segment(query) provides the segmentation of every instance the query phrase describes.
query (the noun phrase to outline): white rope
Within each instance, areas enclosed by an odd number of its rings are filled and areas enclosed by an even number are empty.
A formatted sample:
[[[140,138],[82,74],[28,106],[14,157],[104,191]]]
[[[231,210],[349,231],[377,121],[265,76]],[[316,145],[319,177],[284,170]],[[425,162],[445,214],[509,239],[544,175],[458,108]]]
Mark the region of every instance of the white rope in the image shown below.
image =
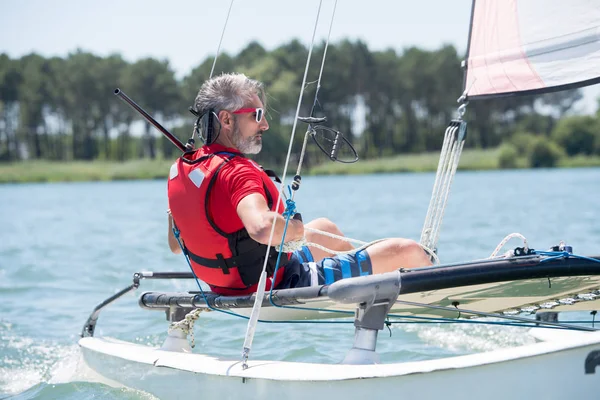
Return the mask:
[[[438,242],[441,229],[440,230],[441,226],[445,212],[446,207],[449,196],[452,183],[455,176],[459,161],[462,150],[464,146],[464,141],[454,142],[453,146],[453,150],[451,154],[449,165],[450,165],[450,170],[446,180],[446,185],[444,188],[444,194],[443,199],[440,206],[439,216],[437,220],[435,231],[435,238],[432,247],[436,247]]]
[[[333,255],[352,254],[362,250],[376,243],[391,239],[392,238],[384,238],[375,240],[370,242],[366,242],[342,236],[312,228],[305,227],[305,231],[314,233],[333,238],[350,243],[360,244],[359,247],[344,251],[333,250],[317,243],[307,242],[305,238],[297,241],[292,241],[285,243],[283,248],[276,247],[277,251],[281,251],[289,253],[299,250],[304,246],[313,247]],[[420,244],[424,251],[432,257],[437,265],[440,261],[435,252],[427,247]]]
[[[181,321],[175,322],[171,324],[168,330],[169,333],[175,330],[181,330],[184,334],[189,335],[189,341],[192,348],[195,346],[194,328],[194,324],[196,320],[198,320],[200,314],[203,310],[198,308],[188,313]]]
[[[332,233],[308,227],[305,227],[305,231],[314,233],[333,238],[347,242],[362,245],[368,243],[357,239],[354,239],[344,236],[337,235]]]
[[[432,248],[436,243],[437,232],[440,224],[440,214],[444,199],[446,187],[448,186],[450,165],[452,160],[452,155],[455,150],[456,143],[454,140],[456,128],[454,126],[449,132],[450,139],[444,159],[444,164],[442,167],[442,174],[439,181],[440,182],[436,200],[435,198],[434,218],[432,218],[431,233],[432,236],[431,241]]]
[[[446,158],[452,137],[452,126],[448,126],[445,132],[443,144],[440,154],[438,165],[431,197],[421,237],[420,242],[423,245],[431,246],[433,234],[432,222],[436,211],[436,204],[438,200],[443,175],[443,171],[446,164]]]
[[[454,176],[455,176],[464,144],[464,138],[462,134],[461,129],[463,123],[460,119],[459,121],[453,121],[446,129],[435,179],[430,202],[420,240],[420,244],[425,248],[432,249],[435,251],[439,238],[440,230]]]
[[[490,258],[500,257],[504,257],[507,255],[497,256],[499,252],[509,240],[516,237],[522,239],[524,243],[524,247],[525,251],[529,250],[529,246],[528,245],[527,240],[522,234],[518,233],[511,233],[504,238],[495,249],[489,257]]]
[[[213,63],[212,67],[210,72],[209,79],[212,78],[213,74],[216,64],[218,56],[219,56],[222,43],[224,35],[230,15],[234,0],[231,0],[230,6],[228,12],[221,36],[218,46],[217,50]]]
[[[301,238],[303,239],[290,241],[283,243],[283,245],[278,245],[274,246],[277,252],[291,253],[295,251],[301,250],[303,246],[307,246],[310,244],[306,241],[305,237]]]
[[[275,227],[284,186],[286,176],[291,154],[300,109],[308,72],[321,9],[322,4],[322,0],[320,0],[312,37],[310,45],[305,69],[295,116],[294,120],[286,158],[282,175],[278,198],[276,204],[275,214],[273,220],[267,248],[267,255],[270,250],[274,234]],[[266,270],[268,257],[265,257],[263,268],[259,281],[253,308],[248,322],[247,329],[242,352],[242,368],[247,369],[247,362],[251,348],[261,307],[263,300],[267,277]]]
[[[393,238],[381,238],[364,244],[362,246],[345,251],[339,251],[333,250],[319,244],[315,243],[308,242],[304,245],[311,247],[314,247],[334,255],[352,254],[356,253],[373,245],[380,242],[392,239]],[[438,264],[440,263],[438,256],[436,255],[434,251],[422,245],[420,245],[423,250],[432,257],[435,263]]]

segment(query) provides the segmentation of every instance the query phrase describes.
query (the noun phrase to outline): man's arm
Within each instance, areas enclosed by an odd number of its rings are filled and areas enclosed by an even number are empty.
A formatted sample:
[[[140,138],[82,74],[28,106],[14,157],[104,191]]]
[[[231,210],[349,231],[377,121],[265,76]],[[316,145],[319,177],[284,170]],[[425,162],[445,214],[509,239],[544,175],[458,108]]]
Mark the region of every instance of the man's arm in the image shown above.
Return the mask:
[[[177,240],[174,235],[173,230],[173,220],[172,216],[169,210],[168,215],[168,244],[170,249],[173,253],[178,254],[182,251],[180,246]]]
[[[274,218],[276,222],[275,228],[271,245],[278,245],[281,241],[285,225],[285,218],[281,215],[270,210],[263,195],[258,193],[253,193],[246,196],[238,202],[237,211],[238,215],[243,223],[251,238],[260,243],[264,244],[268,244]],[[301,239],[304,235],[304,226],[301,220],[291,220],[289,222],[285,238],[285,242]]]

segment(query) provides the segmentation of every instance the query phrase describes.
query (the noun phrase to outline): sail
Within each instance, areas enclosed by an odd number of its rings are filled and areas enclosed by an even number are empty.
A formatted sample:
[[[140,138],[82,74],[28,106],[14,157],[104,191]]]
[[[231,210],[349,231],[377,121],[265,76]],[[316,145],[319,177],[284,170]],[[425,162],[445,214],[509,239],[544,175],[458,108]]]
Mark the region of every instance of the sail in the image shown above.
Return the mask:
[[[463,89],[467,99],[487,98],[511,95],[540,93],[585,86],[600,82],[600,0],[474,0],[472,12]]]

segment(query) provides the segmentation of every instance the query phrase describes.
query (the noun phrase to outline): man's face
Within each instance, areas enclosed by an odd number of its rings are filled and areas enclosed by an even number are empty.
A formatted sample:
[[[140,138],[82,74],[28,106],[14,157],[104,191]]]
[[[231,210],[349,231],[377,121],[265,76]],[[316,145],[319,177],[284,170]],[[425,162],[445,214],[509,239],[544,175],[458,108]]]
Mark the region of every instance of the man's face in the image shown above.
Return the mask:
[[[264,131],[268,130],[269,126],[263,111],[261,122],[256,121],[257,117],[256,112],[249,112],[234,115],[234,123],[232,137],[232,142],[239,151],[244,154],[258,154],[262,147],[262,135]],[[250,108],[265,108],[257,95],[253,95],[250,102],[244,105],[243,109]]]

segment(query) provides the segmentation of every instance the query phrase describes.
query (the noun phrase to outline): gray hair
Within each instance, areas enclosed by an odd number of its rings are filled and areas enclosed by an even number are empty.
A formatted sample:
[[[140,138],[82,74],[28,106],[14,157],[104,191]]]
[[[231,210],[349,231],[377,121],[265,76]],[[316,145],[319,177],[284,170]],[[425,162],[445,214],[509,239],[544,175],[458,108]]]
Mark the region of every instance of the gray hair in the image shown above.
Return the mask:
[[[201,116],[212,109],[217,115],[222,110],[234,111],[243,107],[249,101],[255,93],[265,105],[265,97],[264,86],[261,82],[249,78],[243,74],[239,73],[223,73],[204,82],[197,95],[194,104],[194,108]]]

